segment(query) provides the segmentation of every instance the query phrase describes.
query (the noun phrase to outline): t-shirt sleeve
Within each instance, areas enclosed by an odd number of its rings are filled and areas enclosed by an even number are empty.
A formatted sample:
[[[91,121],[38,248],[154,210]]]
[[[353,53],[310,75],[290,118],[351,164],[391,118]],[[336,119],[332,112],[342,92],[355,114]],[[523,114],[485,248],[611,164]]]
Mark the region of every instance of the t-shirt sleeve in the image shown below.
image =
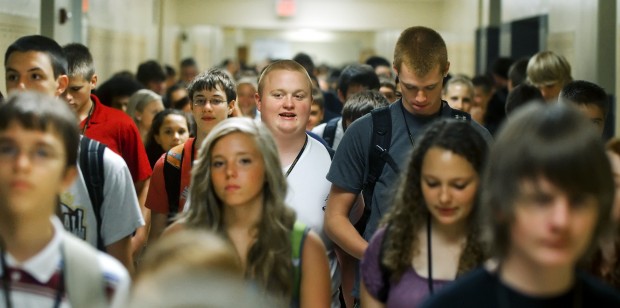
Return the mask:
[[[150,181],[149,188],[145,204],[146,207],[155,212],[163,214],[168,214],[169,210],[168,202],[168,198],[165,185],[164,175],[163,171],[164,167],[166,152],[157,161],[154,167],[152,176]]]
[[[151,176],[152,172],[146,151],[137,128],[133,122],[129,122],[122,135],[125,139],[123,143],[121,151],[123,157],[126,161],[134,182],[147,180]]]
[[[128,169],[123,159],[118,155],[112,151],[106,148],[104,155],[104,170],[105,174],[104,189],[104,198],[101,209],[102,225],[101,229],[103,241],[105,246],[112,244],[125,237],[132,234],[134,231],[145,223],[141,213],[136,193],[132,183],[132,179]]]
[[[364,182],[367,162],[368,148],[370,143],[372,132],[372,119],[369,114],[352,123],[345,133],[341,141],[335,154],[328,173],[327,178],[332,184],[350,192],[357,194],[361,192]]]
[[[380,252],[385,231],[385,229],[381,228],[374,235],[370,241],[366,251],[365,252],[360,264],[360,273],[362,277],[364,285],[369,294],[377,300],[379,292],[384,286],[384,282],[380,265]]]

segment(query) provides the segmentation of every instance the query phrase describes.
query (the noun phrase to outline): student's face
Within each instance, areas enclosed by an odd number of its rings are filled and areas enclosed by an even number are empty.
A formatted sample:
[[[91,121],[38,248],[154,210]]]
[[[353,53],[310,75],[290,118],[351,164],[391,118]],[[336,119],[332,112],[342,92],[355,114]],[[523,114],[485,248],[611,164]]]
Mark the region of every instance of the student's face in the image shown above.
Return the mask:
[[[256,105],[256,100],[255,98],[256,90],[252,84],[242,83],[237,88],[237,99],[238,105],[243,115],[250,116],[255,113]]]
[[[324,113],[322,109],[316,104],[312,104],[311,107],[310,113],[309,120],[307,124],[306,130],[310,130],[319,124],[320,124],[323,119]]]
[[[432,147],[427,152],[423,161],[421,173],[421,185],[423,196],[429,211],[437,223],[444,225],[464,224],[467,218],[473,209],[476,193],[478,188],[479,178],[477,173],[470,163],[463,157],[451,151],[436,147]]]
[[[262,122],[276,135],[284,135],[305,134],[305,131],[309,117],[312,102],[311,87],[306,76],[300,72],[285,70],[273,70],[265,78],[264,83],[262,97],[257,95],[257,105],[261,113]]]
[[[484,91],[483,87],[479,86],[474,86],[473,100],[472,104],[472,108],[475,107],[480,108],[485,111],[486,111],[488,104],[492,97],[493,93],[493,91],[489,91],[488,93]]]
[[[155,100],[146,104],[142,112],[136,111],[136,115],[140,120],[139,127],[145,131],[148,131],[152,125],[153,120],[156,115],[160,112],[164,110],[163,103],[159,100]]]
[[[48,217],[53,214],[57,196],[68,188],[72,182],[76,173],[75,168],[66,169],[66,155],[61,136],[51,129],[46,132],[26,129],[14,120],[6,129],[0,132],[0,217],[6,214],[10,217],[20,216],[25,217],[34,217],[31,215],[44,215]],[[43,207],[49,204],[49,208]]]
[[[5,69],[6,87],[8,92],[27,90],[32,90],[54,96],[58,96],[64,92],[67,87],[68,79],[67,75],[61,75],[57,78],[54,78],[53,69],[50,57],[44,52],[33,51],[23,52],[15,51],[10,54],[7,60]]]
[[[471,108],[473,99],[473,95],[465,85],[456,83],[454,84],[449,84],[443,99],[447,101],[450,106],[454,109],[462,110],[469,113]]]
[[[602,137],[604,129],[605,119],[603,112],[597,105],[591,104],[577,104],[578,109],[592,122],[599,133]]]
[[[612,217],[615,223],[620,223],[620,155],[611,151],[607,152],[612,168],[612,172],[614,176],[614,179],[616,191],[615,196],[614,203],[612,211]]]
[[[444,72],[441,72],[439,64],[424,76],[419,76],[405,65],[401,65],[401,68],[395,68],[398,74],[402,97],[403,105],[407,111],[415,115],[429,116],[438,112],[441,107],[441,99],[442,85]]]
[[[543,97],[546,102],[555,102],[557,99],[560,93],[563,86],[562,82],[556,81],[552,81],[547,83],[539,84],[535,84],[534,86],[539,89]]]
[[[71,108],[79,114],[84,114],[88,112],[90,108],[90,97],[91,91],[96,85],[97,80],[97,76],[95,74],[90,80],[86,80],[83,76],[69,77],[69,85],[66,91],[62,95],[63,99],[68,103]]]
[[[166,151],[170,150],[174,146],[184,143],[189,137],[189,129],[187,124],[187,120],[183,116],[176,114],[170,114],[165,117],[161,127],[157,133],[154,136],[155,141]]]
[[[188,93],[186,89],[184,88],[180,88],[170,93],[170,96],[171,104],[175,102],[177,102],[184,98],[188,96]]]
[[[166,89],[166,81],[164,80],[162,81],[150,81],[147,83],[146,88],[160,95],[165,95]]]
[[[222,201],[225,206],[232,207],[244,207],[256,205],[262,203],[263,190],[265,179],[265,168],[262,155],[257,148],[253,139],[244,133],[236,132],[225,136],[218,140],[212,149],[211,166],[211,176],[214,189],[217,196]]]
[[[395,92],[392,88],[385,86],[381,86],[383,87],[380,87],[379,91],[388,101],[388,102],[392,103],[396,101],[398,99]]]
[[[110,101],[110,106],[113,108],[126,112],[128,107],[129,101],[130,96],[116,96],[118,97],[113,97],[111,103]]]
[[[514,208],[514,217],[510,231],[511,244],[508,253],[508,258],[514,258],[526,263],[534,264],[539,267],[573,267],[585,252],[591,240],[598,218],[598,204],[594,196],[580,195],[572,195],[564,191],[545,178],[541,177],[537,180],[525,180],[521,185],[521,191]]]
[[[215,125],[227,118],[232,111],[234,104],[234,100],[228,101],[226,94],[219,84],[214,89],[208,90],[206,89],[194,92],[192,99],[192,113],[196,123],[198,131],[204,134],[208,134]]]

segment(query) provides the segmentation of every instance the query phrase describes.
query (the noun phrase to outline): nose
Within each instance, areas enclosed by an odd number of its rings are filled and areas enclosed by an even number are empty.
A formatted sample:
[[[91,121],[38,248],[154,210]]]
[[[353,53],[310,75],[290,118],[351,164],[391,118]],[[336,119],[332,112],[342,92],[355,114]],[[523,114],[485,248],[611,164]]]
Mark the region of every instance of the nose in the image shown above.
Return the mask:
[[[287,109],[292,109],[294,106],[294,104],[291,97],[289,96],[287,96],[284,98],[283,107]]]
[[[426,102],[427,98],[427,94],[424,91],[420,90],[417,93],[416,97],[416,101],[419,103],[423,103]]]
[[[448,204],[451,200],[451,195],[447,186],[441,186],[440,190],[439,191],[439,200],[440,204]]]
[[[31,159],[27,153],[25,153],[19,152],[15,157],[14,167],[16,172],[21,171],[27,170],[31,165]]]
[[[570,219],[571,212],[571,207],[567,198],[559,198],[555,203],[552,208],[550,220],[551,224],[554,229],[562,229],[567,226]]]
[[[226,167],[226,174],[227,178],[231,178],[236,177],[237,173],[237,169],[234,163],[228,163]]]

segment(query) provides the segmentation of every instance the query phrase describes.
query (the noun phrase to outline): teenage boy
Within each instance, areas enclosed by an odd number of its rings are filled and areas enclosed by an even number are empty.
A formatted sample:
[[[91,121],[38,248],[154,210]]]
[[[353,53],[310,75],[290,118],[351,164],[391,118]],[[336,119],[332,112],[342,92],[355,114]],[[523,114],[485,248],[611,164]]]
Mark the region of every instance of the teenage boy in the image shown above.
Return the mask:
[[[149,237],[150,242],[158,239],[162,232],[176,214],[183,211],[189,189],[192,165],[198,149],[207,135],[215,125],[227,118],[233,113],[236,95],[236,87],[231,78],[224,71],[217,69],[212,69],[197,76],[188,86],[188,92],[191,103],[192,114],[197,126],[197,134],[195,138],[189,138],[186,142],[171,149],[156,162],[146,201],[146,207],[151,210],[151,223]]]
[[[128,273],[118,261],[98,251],[64,230],[62,222],[54,215],[58,208],[59,195],[70,187],[78,173],[76,165],[80,137],[73,112],[63,103],[48,95],[32,92],[12,93],[0,110],[0,251],[3,291],[0,295],[0,302],[7,307],[65,307],[69,305],[76,307],[121,307],[127,294],[130,282]]]
[[[609,104],[608,97],[604,89],[596,84],[588,81],[578,80],[567,83],[562,89],[559,95],[559,101],[563,103],[573,103],[585,114],[596,127],[600,134],[603,135],[606,117],[609,109]]]
[[[493,145],[483,178],[480,209],[481,221],[484,223],[495,265],[473,271],[430,298],[424,307],[620,307],[620,295],[601,281],[577,270],[578,263],[599,244],[600,237],[612,221],[610,217],[615,191],[612,170],[601,137],[589,122],[575,107],[564,104],[528,104],[509,117]]]
[[[106,106],[101,103],[96,95],[90,93],[97,85],[98,77],[96,73],[92,56],[88,48],[82,44],[73,43],[62,47],[68,63],[68,72],[69,82],[67,90],[61,95],[77,113],[82,134],[104,144],[112,150],[123,157],[131,173],[135,190],[142,210],[142,214],[148,225],[150,215],[144,204],[151,174],[150,164],[138,130],[133,120],[125,113]],[[132,240],[133,251],[138,251],[143,246],[147,236],[147,228],[139,228]]]
[[[94,208],[95,201],[91,200],[88,189],[94,187],[94,180],[85,178],[79,165],[77,179],[61,197],[61,211],[65,228],[93,245],[115,257],[125,265],[129,271],[133,273],[133,264],[131,250],[131,236],[144,222],[140,213],[135,190],[127,189],[131,179],[127,166],[121,157],[106,148],[103,153],[103,171],[104,175],[102,192],[103,198],[98,211]],[[9,93],[24,90],[34,90],[50,96],[58,96],[66,90],[68,84],[67,71],[67,62],[61,47],[52,39],[37,35],[21,37],[10,45],[5,54],[6,86]]]
[[[536,54],[530,58],[526,69],[527,81],[531,84],[535,86],[540,90],[543,97],[546,102],[556,102],[560,92],[563,87],[572,80],[571,67],[568,61],[562,56],[551,51],[543,51]]]
[[[324,214],[323,210],[329,189],[329,182],[325,179],[331,160],[330,154],[325,146],[315,139],[307,135],[306,128],[311,108],[312,98],[312,80],[303,66],[292,60],[279,60],[266,67],[260,77],[256,96],[257,106],[261,114],[262,123],[266,125],[273,135],[277,145],[283,171],[286,175],[289,188],[285,202],[295,210],[298,219],[309,226],[320,235],[326,247],[330,268],[332,284],[332,307],[340,307],[339,296],[339,289],[341,281],[340,272],[333,242],[326,235],[323,228]]]

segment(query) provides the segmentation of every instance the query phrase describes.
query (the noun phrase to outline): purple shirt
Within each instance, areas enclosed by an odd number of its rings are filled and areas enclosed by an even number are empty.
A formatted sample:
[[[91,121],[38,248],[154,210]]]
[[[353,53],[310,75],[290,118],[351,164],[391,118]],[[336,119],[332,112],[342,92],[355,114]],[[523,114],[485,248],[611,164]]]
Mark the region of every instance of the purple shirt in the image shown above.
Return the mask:
[[[407,271],[404,272],[401,278],[396,284],[392,283],[389,288],[387,302],[385,303],[387,307],[419,307],[429,295],[428,279],[418,275],[412,266]],[[370,295],[377,299],[379,291],[383,288],[384,283],[382,277],[379,259],[380,252],[385,232],[385,228],[381,228],[376,232],[372,238],[361,262],[360,269],[364,285]],[[433,282],[434,293],[454,280],[440,280],[434,279]]]

